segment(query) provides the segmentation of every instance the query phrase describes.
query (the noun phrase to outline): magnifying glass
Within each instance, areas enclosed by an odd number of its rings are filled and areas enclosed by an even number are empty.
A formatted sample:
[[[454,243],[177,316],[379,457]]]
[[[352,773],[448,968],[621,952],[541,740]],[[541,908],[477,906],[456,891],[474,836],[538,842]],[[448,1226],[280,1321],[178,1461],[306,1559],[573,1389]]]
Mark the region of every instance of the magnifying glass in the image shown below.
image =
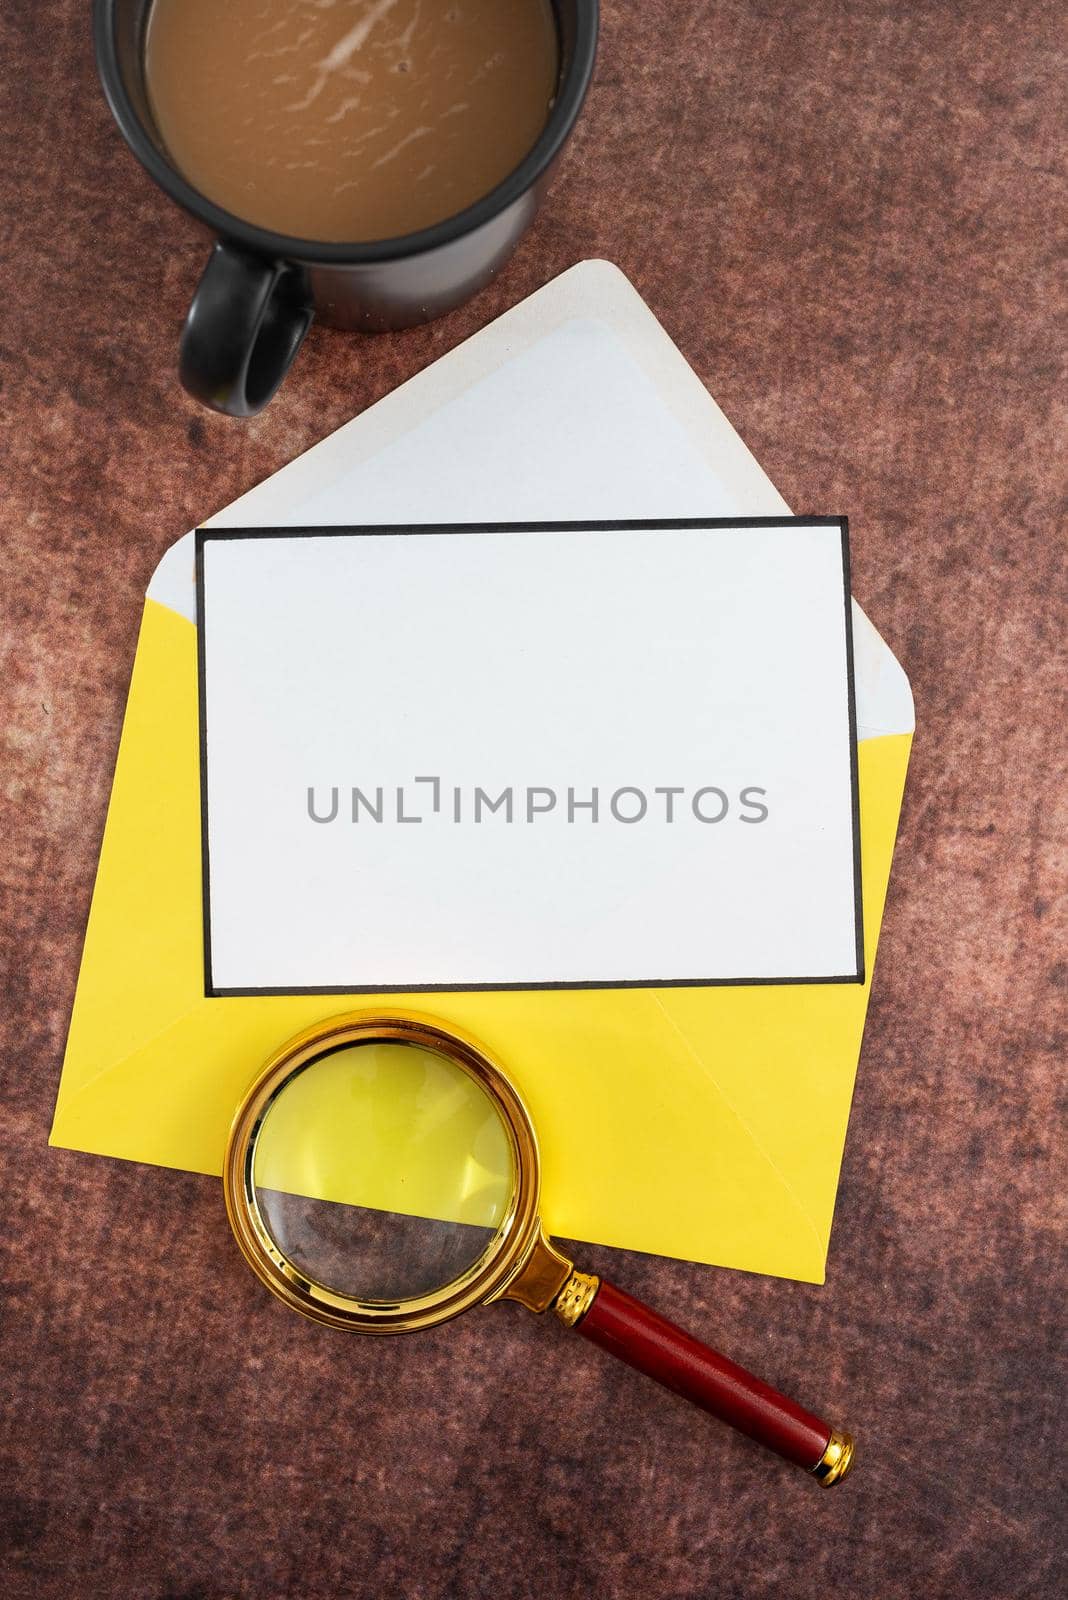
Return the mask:
[[[368,1334],[405,1333],[437,1325],[474,1306],[509,1298],[540,1314],[551,1310],[561,1323],[812,1474],[826,1486],[842,1480],[853,1462],[853,1440],[602,1278],[578,1269],[543,1232],[539,1209],[539,1154],[532,1121],[512,1082],[474,1040],[416,1014],[357,1014],[331,1019],[294,1037],[268,1061],[238,1110],[229,1138],[224,1173],[227,1212],[239,1246],[256,1275],[288,1306],[327,1326]]]

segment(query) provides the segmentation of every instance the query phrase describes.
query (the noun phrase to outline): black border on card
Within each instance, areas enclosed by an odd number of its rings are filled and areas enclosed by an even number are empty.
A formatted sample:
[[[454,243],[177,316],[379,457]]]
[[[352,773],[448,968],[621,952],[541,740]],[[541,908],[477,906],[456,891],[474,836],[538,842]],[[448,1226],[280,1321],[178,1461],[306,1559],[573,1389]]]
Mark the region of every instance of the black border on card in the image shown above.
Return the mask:
[[[336,525],[287,528],[198,528],[195,533],[197,617],[197,649],[202,859],[202,903],[205,997],[390,994],[442,992],[516,991],[696,987],[719,987],[857,984],[865,982],[856,704],[848,521],[847,517],[786,515],[765,517],[643,519],[425,524]],[[445,535],[459,533],[558,532],[799,527],[839,527],[841,538],[849,726],[856,967],[854,973],[815,977],[608,980],[493,983],[354,985],[219,988],[212,979],[207,763],[206,626],[204,571],[205,541],[367,535]]]

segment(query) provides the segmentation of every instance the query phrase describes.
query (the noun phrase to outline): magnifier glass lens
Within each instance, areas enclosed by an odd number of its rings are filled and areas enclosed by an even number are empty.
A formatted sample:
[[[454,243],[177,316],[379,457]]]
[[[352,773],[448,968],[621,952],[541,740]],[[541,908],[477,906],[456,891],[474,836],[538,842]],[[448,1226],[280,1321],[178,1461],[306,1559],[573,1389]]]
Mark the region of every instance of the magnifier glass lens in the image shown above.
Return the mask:
[[[261,1221],[288,1263],[323,1288],[353,1299],[390,1303],[426,1296],[456,1281],[487,1251],[508,1214],[516,1182],[511,1141],[496,1104],[476,1080],[446,1056],[414,1044],[372,1041],[342,1046],[319,1056],[284,1082],[268,1108],[255,1137],[252,1174]]]

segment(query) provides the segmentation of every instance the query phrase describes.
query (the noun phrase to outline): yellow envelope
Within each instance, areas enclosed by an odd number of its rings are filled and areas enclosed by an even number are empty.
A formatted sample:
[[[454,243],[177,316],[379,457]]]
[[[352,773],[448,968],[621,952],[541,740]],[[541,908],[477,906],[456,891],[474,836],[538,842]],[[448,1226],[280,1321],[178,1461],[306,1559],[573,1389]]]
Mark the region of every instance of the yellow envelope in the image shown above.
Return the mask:
[[[544,1221],[557,1235],[817,1282],[823,1280],[837,1181],[911,739],[911,698],[903,672],[862,613],[855,609],[863,892],[867,982],[861,985],[453,993],[352,999],[351,1006],[413,1005],[476,1034],[516,1080],[533,1114],[542,1149]],[[697,515],[773,514],[786,506],[626,279],[605,263],[582,263],[213,520],[231,525]],[[289,1035],[350,1005],[336,996],[205,998],[203,981],[196,640],[189,538],[164,557],[146,601],[52,1133],[54,1145],[218,1175],[232,1112],[263,1060]]]

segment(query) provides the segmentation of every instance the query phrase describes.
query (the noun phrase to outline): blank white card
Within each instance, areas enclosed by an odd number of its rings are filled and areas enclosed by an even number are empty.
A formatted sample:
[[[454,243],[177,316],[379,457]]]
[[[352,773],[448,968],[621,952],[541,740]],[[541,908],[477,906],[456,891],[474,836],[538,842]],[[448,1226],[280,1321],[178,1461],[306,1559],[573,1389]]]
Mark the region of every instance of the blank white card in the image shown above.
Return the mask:
[[[222,993],[863,981],[848,541],[842,520],[779,518],[732,522],[557,524],[399,529],[201,530],[198,537],[206,991]]]

